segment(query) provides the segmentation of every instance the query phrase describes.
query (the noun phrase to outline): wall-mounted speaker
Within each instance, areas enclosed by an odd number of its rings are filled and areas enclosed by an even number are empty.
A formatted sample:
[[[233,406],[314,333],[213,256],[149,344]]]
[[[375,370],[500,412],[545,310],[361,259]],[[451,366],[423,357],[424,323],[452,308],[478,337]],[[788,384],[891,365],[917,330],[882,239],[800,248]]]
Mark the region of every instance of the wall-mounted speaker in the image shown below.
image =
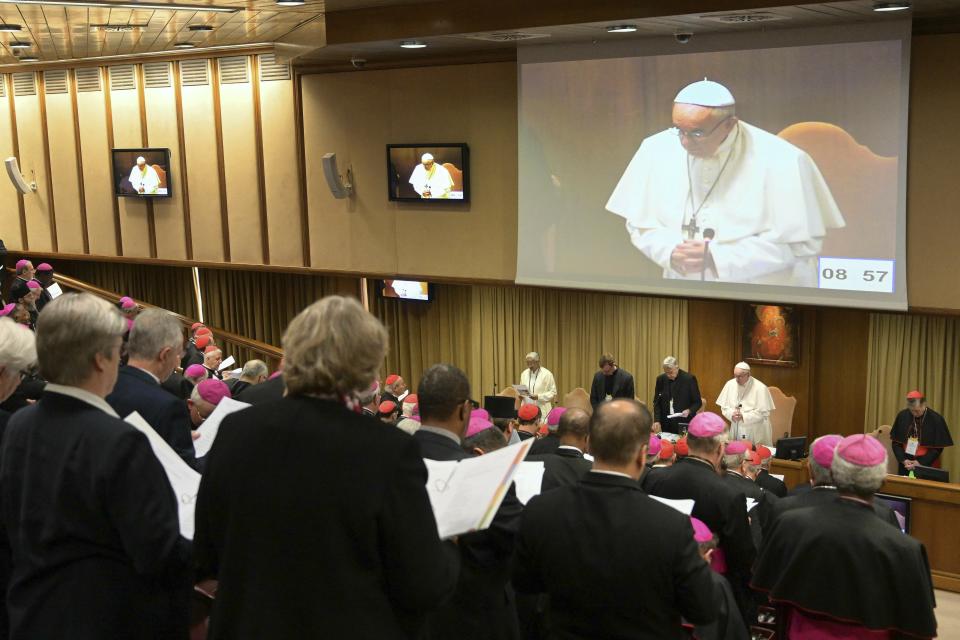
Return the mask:
[[[4,161],[9,179],[20,193],[25,194],[36,191],[37,187],[36,182],[27,183],[22,174],[16,157],[9,157]]]
[[[348,167],[346,174],[346,180],[339,172],[337,166],[336,153],[328,153],[323,155],[322,160],[324,175],[332,195],[338,199],[343,199],[351,196],[353,192],[352,177],[351,171]]]

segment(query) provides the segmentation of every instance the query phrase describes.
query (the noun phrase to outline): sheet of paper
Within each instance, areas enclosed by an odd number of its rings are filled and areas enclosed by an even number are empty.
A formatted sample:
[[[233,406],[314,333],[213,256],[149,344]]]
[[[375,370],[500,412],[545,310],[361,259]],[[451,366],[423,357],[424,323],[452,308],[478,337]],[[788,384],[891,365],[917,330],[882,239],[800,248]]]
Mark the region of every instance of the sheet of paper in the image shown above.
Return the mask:
[[[410,394],[410,390],[407,390],[397,398],[399,402],[401,402]]]
[[[695,505],[695,501],[691,499],[670,499],[652,495],[648,496],[686,515],[690,516]]]
[[[231,398],[222,398],[210,416],[196,429],[201,436],[193,442],[196,457],[199,458],[206,456],[209,452],[216,437],[222,420],[228,415],[246,408],[250,406],[250,404],[238,401]]]
[[[776,457],[776,448],[772,446],[768,446],[767,448],[769,449],[771,453],[771,457]]]
[[[594,461],[594,457],[590,454],[588,453],[584,453],[584,459],[592,463]]]
[[[55,299],[63,294],[62,290],[58,283],[54,282],[50,286],[46,287],[46,292],[50,295],[51,299]]]
[[[771,476],[772,477],[777,479],[781,481],[782,483],[784,480],[785,476],[780,474],[770,474]]]
[[[672,413],[667,416],[670,419],[676,418],[683,417],[683,416],[682,412],[678,412],[676,413]]]
[[[533,438],[501,449],[485,455],[460,461],[442,461],[424,460],[429,475],[426,487],[437,523],[439,535],[443,539],[470,532],[488,528],[513,480],[518,469],[533,443]]]
[[[512,386],[517,392],[517,393],[521,395],[525,395],[529,394],[529,388],[525,385],[520,384],[512,385]]]
[[[178,511],[180,530],[181,535],[189,540],[193,540],[195,520],[194,515],[195,504],[201,478],[200,474],[189,467],[186,463],[169,445],[136,411],[125,417],[125,421],[135,427],[146,435],[154,453],[164,469],[178,502]]]
[[[218,371],[222,371],[236,363],[235,359],[231,354],[226,360],[222,361],[219,367],[218,366]]]
[[[747,512],[749,512],[758,505],[758,501],[749,497],[746,497],[746,508]]]
[[[531,498],[540,494],[545,467],[543,461],[524,461],[520,465],[514,477],[514,482],[516,490],[516,494],[520,502],[525,505]]]

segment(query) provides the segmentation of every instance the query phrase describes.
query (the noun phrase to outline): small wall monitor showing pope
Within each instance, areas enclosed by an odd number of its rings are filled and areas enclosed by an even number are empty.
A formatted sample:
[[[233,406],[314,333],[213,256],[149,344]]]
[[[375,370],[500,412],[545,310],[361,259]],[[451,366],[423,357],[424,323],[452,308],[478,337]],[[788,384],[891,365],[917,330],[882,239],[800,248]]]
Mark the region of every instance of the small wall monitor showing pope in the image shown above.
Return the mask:
[[[525,284],[674,295],[890,309],[906,309],[905,218],[909,25],[899,21],[840,31],[791,29],[698,37],[688,47],[671,39],[642,39],[605,46],[545,45],[519,49],[519,204],[517,282]]]
[[[389,200],[394,201],[466,201],[469,197],[469,173],[467,144],[397,144],[387,145],[388,179]]]
[[[428,282],[422,281],[396,280],[384,280],[381,291],[382,297],[425,302],[429,302],[431,298],[430,293],[430,286]]]
[[[114,189],[116,195],[123,197],[163,198],[172,196],[172,189],[170,171],[170,149],[154,148],[144,148],[142,149],[112,149]]]

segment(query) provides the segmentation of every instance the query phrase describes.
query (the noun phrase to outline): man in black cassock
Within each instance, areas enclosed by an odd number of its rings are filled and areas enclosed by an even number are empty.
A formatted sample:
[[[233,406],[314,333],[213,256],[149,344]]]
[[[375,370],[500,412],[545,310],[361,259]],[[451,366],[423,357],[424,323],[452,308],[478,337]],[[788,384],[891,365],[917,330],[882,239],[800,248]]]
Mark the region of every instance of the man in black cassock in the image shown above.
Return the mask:
[[[754,588],[768,593],[771,601],[778,607],[778,637],[795,638],[826,637],[862,637],[865,631],[888,631],[891,637],[931,638],[936,636],[935,599],[926,553],[922,544],[892,527],[878,526],[871,502],[873,494],[881,487],[886,474],[886,451],[881,443],[868,434],[858,434],[842,439],[834,455],[832,473],[838,492],[837,498],[816,508],[795,509],[782,514],[773,524],[758,555],[752,583]]]
[[[683,429],[680,424],[687,425],[702,405],[702,396],[695,376],[679,368],[677,359],[671,355],[663,361],[663,373],[656,378],[654,393],[653,410],[654,417],[653,432],[659,432],[680,433]],[[673,418],[668,417],[675,414],[682,414]]]
[[[788,490],[785,483],[780,479],[772,476],[769,472],[769,466],[772,456],[770,449],[763,445],[758,445],[755,450],[759,455],[761,462],[761,467],[754,481],[763,489],[779,498],[783,498],[787,496]]]
[[[613,355],[608,353],[601,356],[599,360],[600,369],[595,375],[591,387],[590,398],[591,404],[595,408],[602,402],[618,398],[635,399],[635,387],[633,375],[619,367]]]
[[[542,461],[544,465],[544,473],[541,486],[541,493],[558,487],[576,484],[591,470],[592,463],[584,457],[587,447],[591,417],[583,410],[574,408],[566,411],[560,418],[557,434],[559,445],[554,452],[541,454],[528,454],[526,461]]]
[[[928,407],[923,393],[914,389],[907,394],[908,407],[898,413],[891,430],[892,449],[898,461],[898,474],[907,475],[917,466],[939,466],[937,462],[944,448],[953,445],[952,438],[943,416]]]

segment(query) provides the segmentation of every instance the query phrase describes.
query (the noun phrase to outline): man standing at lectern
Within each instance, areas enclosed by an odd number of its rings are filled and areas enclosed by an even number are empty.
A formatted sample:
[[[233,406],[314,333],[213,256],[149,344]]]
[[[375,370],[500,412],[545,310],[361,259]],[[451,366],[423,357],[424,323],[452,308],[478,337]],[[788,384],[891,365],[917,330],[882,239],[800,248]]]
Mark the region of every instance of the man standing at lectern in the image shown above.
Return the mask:
[[[917,465],[930,466],[939,466],[938,460],[944,448],[954,445],[946,422],[942,416],[928,407],[923,393],[918,390],[912,390],[907,395],[907,408],[898,413],[891,430],[892,450],[898,462],[898,474],[907,476]]]
[[[658,433],[662,430],[671,433],[681,433],[681,423],[687,424],[702,406],[702,400],[696,377],[680,368],[676,357],[670,356],[665,358],[662,365],[664,373],[658,376],[655,384],[653,408],[654,418],[653,431]]]
[[[721,408],[723,415],[731,422],[730,431],[730,440],[745,439],[757,444],[772,445],[772,428],[769,417],[775,406],[767,386],[759,380],[751,376],[750,366],[744,362],[739,362],[734,369],[734,377],[725,384],[716,402]]]

